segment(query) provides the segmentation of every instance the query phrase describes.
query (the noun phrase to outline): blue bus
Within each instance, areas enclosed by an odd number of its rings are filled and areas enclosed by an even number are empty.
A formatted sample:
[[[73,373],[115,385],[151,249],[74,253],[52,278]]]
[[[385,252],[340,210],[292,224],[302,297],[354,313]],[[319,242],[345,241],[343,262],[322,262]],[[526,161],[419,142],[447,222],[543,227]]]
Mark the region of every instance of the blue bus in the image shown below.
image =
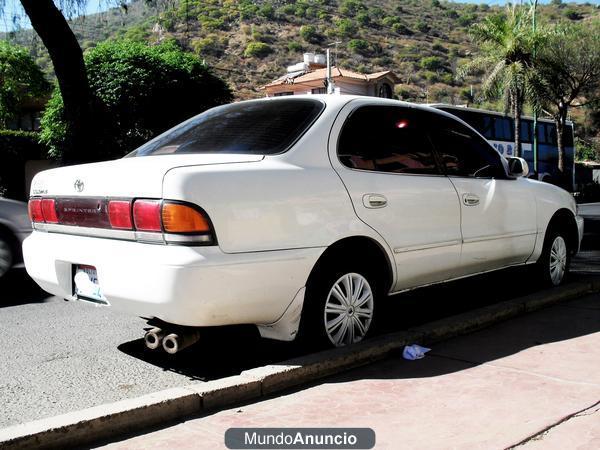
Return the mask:
[[[504,156],[514,156],[514,121],[512,117],[496,112],[458,106],[442,104],[434,104],[433,107],[450,113],[462,119],[478,131]],[[555,123],[548,119],[538,119],[537,127],[538,131],[538,162],[537,179],[551,183],[559,183],[561,178],[558,169],[558,158],[557,135]],[[529,165],[533,178],[537,176],[533,174],[534,168],[533,137],[533,118],[522,115],[521,122],[521,128],[522,156]],[[568,179],[572,191],[574,186],[575,166],[575,156],[573,126],[572,122],[568,121],[564,131],[564,141],[566,157],[565,166],[565,179]]]

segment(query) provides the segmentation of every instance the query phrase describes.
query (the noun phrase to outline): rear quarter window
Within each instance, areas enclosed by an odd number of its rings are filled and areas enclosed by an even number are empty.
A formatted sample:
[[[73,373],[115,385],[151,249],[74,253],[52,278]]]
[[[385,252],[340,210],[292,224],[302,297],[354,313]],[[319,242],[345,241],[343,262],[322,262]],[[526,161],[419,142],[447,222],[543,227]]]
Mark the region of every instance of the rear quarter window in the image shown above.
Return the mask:
[[[268,155],[282,153],[289,149],[308,129],[318,117],[325,107],[324,103],[318,100],[306,99],[280,99],[234,103],[212,109],[170,130],[132,152],[129,156],[142,156],[172,154],[217,153],[231,153]]]

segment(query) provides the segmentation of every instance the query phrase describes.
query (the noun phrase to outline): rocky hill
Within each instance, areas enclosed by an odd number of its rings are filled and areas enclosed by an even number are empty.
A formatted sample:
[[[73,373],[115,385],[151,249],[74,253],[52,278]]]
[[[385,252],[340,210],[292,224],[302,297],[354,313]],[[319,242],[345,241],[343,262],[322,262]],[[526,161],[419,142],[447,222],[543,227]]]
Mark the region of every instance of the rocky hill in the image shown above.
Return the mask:
[[[330,45],[340,67],[366,73],[390,69],[395,71],[403,81],[395,90],[399,98],[416,101],[466,102],[473,95],[477,98],[479,82],[477,76],[459,83],[455,80],[456,67],[476,49],[469,39],[468,28],[488,15],[499,13],[503,7],[428,0],[206,0],[135,0],[122,7],[73,20],[72,25],[84,49],[106,39],[124,38],[154,42],[174,38],[185,48],[204,58],[223,78],[227,79],[239,99],[262,96],[261,86],[284,73],[287,66],[301,61],[303,52],[322,53]],[[539,7],[539,20],[585,20],[600,15],[600,8],[591,4],[566,4],[556,1]],[[30,29],[11,34],[10,38],[29,47],[39,63],[51,73],[49,58],[39,40]]]

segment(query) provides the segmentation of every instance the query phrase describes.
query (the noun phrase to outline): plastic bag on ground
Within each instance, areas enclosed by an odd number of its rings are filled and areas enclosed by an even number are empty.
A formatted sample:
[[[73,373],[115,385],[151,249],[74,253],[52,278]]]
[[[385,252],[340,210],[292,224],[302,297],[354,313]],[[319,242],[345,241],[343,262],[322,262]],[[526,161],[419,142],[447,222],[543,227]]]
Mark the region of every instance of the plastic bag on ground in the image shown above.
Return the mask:
[[[430,348],[423,347],[416,344],[412,344],[414,345],[405,346],[403,350],[403,354],[402,355],[404,359],[409,360],[416,360],[424,358],[425,354],[431,350]]]

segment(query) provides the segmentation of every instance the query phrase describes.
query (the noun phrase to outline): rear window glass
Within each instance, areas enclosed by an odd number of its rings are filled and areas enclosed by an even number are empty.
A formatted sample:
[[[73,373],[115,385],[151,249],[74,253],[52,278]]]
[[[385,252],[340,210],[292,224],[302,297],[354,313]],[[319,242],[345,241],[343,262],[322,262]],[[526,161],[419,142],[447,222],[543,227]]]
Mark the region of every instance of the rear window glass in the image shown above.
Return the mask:
[[[284,152],[304,133],[324,109],[324,104],[318,100],[306,99],[287,99],[283,100],[253,101],[236,103],[214,108],[170,130],[132,152],[129,156],[141,156],[171,154],[210,153],[273,154]]]

